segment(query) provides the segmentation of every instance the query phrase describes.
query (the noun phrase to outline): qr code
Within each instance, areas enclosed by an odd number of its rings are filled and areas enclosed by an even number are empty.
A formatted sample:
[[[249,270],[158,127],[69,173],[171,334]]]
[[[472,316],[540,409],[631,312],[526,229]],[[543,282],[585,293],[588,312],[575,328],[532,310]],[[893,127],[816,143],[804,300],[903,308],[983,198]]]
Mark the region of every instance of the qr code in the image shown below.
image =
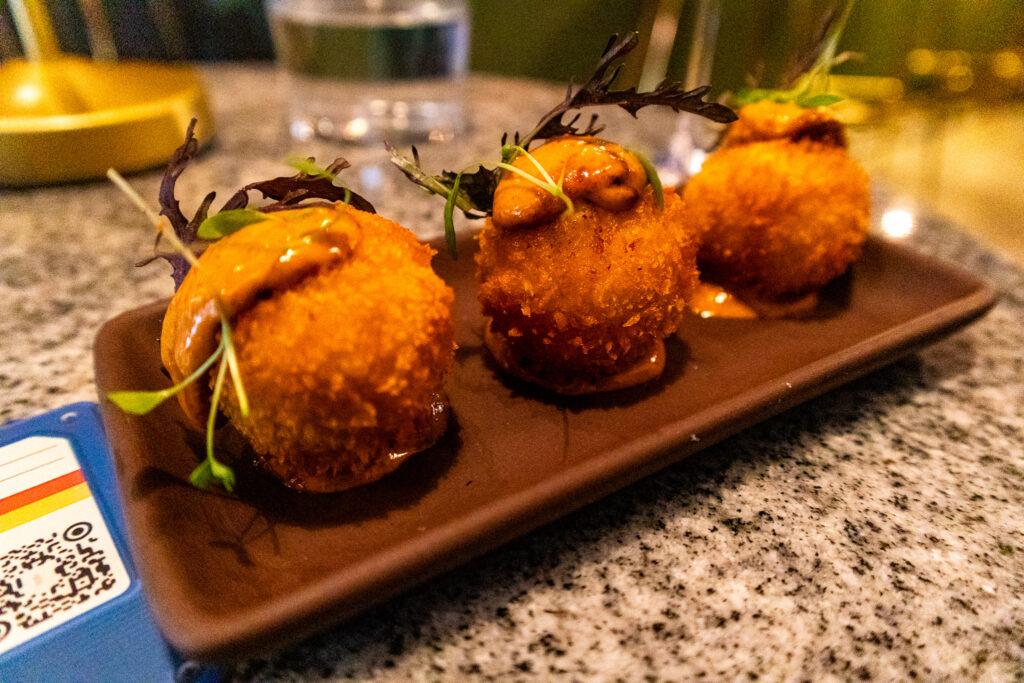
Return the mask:
[[[61,615],[114,588],[118,579],[97,534],[93,534],[93,525],[85,520],[70,525],[61,533],[55,532],[14,549],[0,556],[0,643],[16,629],[28,629]]]

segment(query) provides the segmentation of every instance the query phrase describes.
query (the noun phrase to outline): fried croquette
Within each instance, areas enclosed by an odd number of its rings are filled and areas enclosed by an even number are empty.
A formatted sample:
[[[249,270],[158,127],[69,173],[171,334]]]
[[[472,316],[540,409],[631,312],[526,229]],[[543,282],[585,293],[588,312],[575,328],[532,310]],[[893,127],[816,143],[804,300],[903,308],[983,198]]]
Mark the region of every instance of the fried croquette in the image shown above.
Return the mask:
[[[736,130],[729,132],[721,149],[712,154],[684,189],[687,222],[698,232],[700,243],[698,262],[703,275],[747,298],[769,302],[793,301],[812,293],[846,271],[859,256],[869,228],[870,201],[867,174],[848,154],[841,125],[826,109],[807,110],[791,105],[762,102],[742,109]]]
[[[553,178],[564,178],[563,188],[575,203],[575,211],[569,216],[562,201],[511,174],[505,174],[495,193],[494,214],[480,233],[477,258],[478,297],[489,325],[484,339],[497,361],[510,373],[564,394],[576,394],[615,389],[646,381],[660,375],[664,362],[663,338],[675,332],[683,313],[685,301],[696,285],[696,242],[683,228],[683,208],[679,196],[668,190],[661,210],[639,162],[621,147],[592,138],[564,138],[547,143],[532,153]],[[516,166],[529,171],[533,162],[520,157]]]
[[[249,417],[243,418],[231,383],[227,383],[221,405],[234,427],[249,440],[262,466],[292,488],[333,492],[372,481],[397,467],[409,453],[425,449],[439,437],[448,421],[442,383],[454,360],[454,336],[450,310],[454,293],[430,270],[431,248],[418,243],[410,232],[385,218],[341,205],[280,211],[211,245],[185,279],[165,315],[161,341],[161,357],[175,383],[195,370],[217,345],[220,328],[214,291],[232,322],[240,372],[250,403]],[[210,390],[196,382],[178,396],[187,418],[198,428],[208,410]]]

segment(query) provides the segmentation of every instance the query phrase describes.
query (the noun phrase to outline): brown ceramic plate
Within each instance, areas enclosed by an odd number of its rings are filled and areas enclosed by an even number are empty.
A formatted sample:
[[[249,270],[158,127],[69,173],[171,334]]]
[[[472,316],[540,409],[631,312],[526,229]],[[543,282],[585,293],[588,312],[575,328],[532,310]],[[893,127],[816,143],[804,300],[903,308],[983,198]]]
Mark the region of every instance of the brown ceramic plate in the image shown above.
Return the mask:
[[[560,398],[502,377],[480,343],[481,324],[474,293],[472,240],[463,238],[458,261],[436,256],[435,267],[456,291],[459,352],[448,386],[455,421],[441,442],[378,483],[335,495],[293,493],[254,473],[240,472],[241,494],[236,498],[195,490],[186,481],[203,446],[180,425],[177,404],[172,400],[145,418],[127,416],[106,402],[101,407],[115,459],[132,548],[156,618],[168,640],[189,658],[216,659],[245,655],[287,643],[346,617],[683,458],[734,433],[932,342],[984,314],[994,304],[995,293],[973,276],[887,242],[872,239],[850,275],[826,290],[819,316],[803,320],[735,320],[690,318],[668,346],[668,365],[663,378],[647,386],[596,397]],[[168,382],[160,370],[158,338],[165,302],[123,313],[105,325],[96,339],[96,377],[99,390],[159,388]]]

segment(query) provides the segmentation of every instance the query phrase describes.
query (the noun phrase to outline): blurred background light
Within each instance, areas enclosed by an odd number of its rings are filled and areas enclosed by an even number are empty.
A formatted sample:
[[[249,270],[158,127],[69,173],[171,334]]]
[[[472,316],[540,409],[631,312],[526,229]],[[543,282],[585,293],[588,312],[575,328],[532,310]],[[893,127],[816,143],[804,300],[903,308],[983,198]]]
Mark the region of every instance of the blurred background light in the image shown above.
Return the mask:
[[[901,238],[909,236],[913,231],[915,223],[914,217],[912,213],[905,209],[889,209],[882,215],[881,222],[881,226],[882,230],[887,236],[895,238]]]
[[[876,182],[887,187],[894,196],[910,196],[931,211],[944,214],[1024,262],[1024,153],[1024,11],[1022,0],[857,0],[839,47],[858,56],[836,68],[831,87],[847,98],[836,107],[847,121],[852,152]],[[639,82],[648,53],[669,79],[686,79],[699,11],[710,2],[721,11],[720,24],[731,28],[713,40],[712,97],[744,86],[781,60],[769,55],[754,69],[750,59],[781,26],[786,37],[777,52],[792,52],[795,45],[813,44],[817,33],[800,13],[818,3],[772,0],[635,0],[626,3],[597,0],[516,0],[512,2],[466,0],[472,19],[469,68],[475,72],[562,82],[587,75],[610,34],[638,31],[641,47],[627,60],[618,82],[627,86]],[[45,0],[62,52],[106,58],[208,61],[271,61],[273,49],[263,0]],[[0,0],[0,61],[19,56],[21,51],[8,4]],[[674,36],[669,45],[648,49],[658,35]],[[11,93],[17,103],[31,102],[31,91]],[[292,132],[297,139],[317,134],[312,128]]]

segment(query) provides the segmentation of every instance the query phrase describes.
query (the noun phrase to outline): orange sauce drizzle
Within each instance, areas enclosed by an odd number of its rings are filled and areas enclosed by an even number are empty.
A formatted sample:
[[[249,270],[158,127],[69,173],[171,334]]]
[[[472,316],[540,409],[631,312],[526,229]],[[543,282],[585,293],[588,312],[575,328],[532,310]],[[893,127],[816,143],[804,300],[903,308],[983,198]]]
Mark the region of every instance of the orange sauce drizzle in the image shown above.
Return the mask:
[[[741,301],[733,294],[717,285],[701,282],[688,303],[690,310],[701,318],[713,318],[754,319],[759,317],[757,311]]]

